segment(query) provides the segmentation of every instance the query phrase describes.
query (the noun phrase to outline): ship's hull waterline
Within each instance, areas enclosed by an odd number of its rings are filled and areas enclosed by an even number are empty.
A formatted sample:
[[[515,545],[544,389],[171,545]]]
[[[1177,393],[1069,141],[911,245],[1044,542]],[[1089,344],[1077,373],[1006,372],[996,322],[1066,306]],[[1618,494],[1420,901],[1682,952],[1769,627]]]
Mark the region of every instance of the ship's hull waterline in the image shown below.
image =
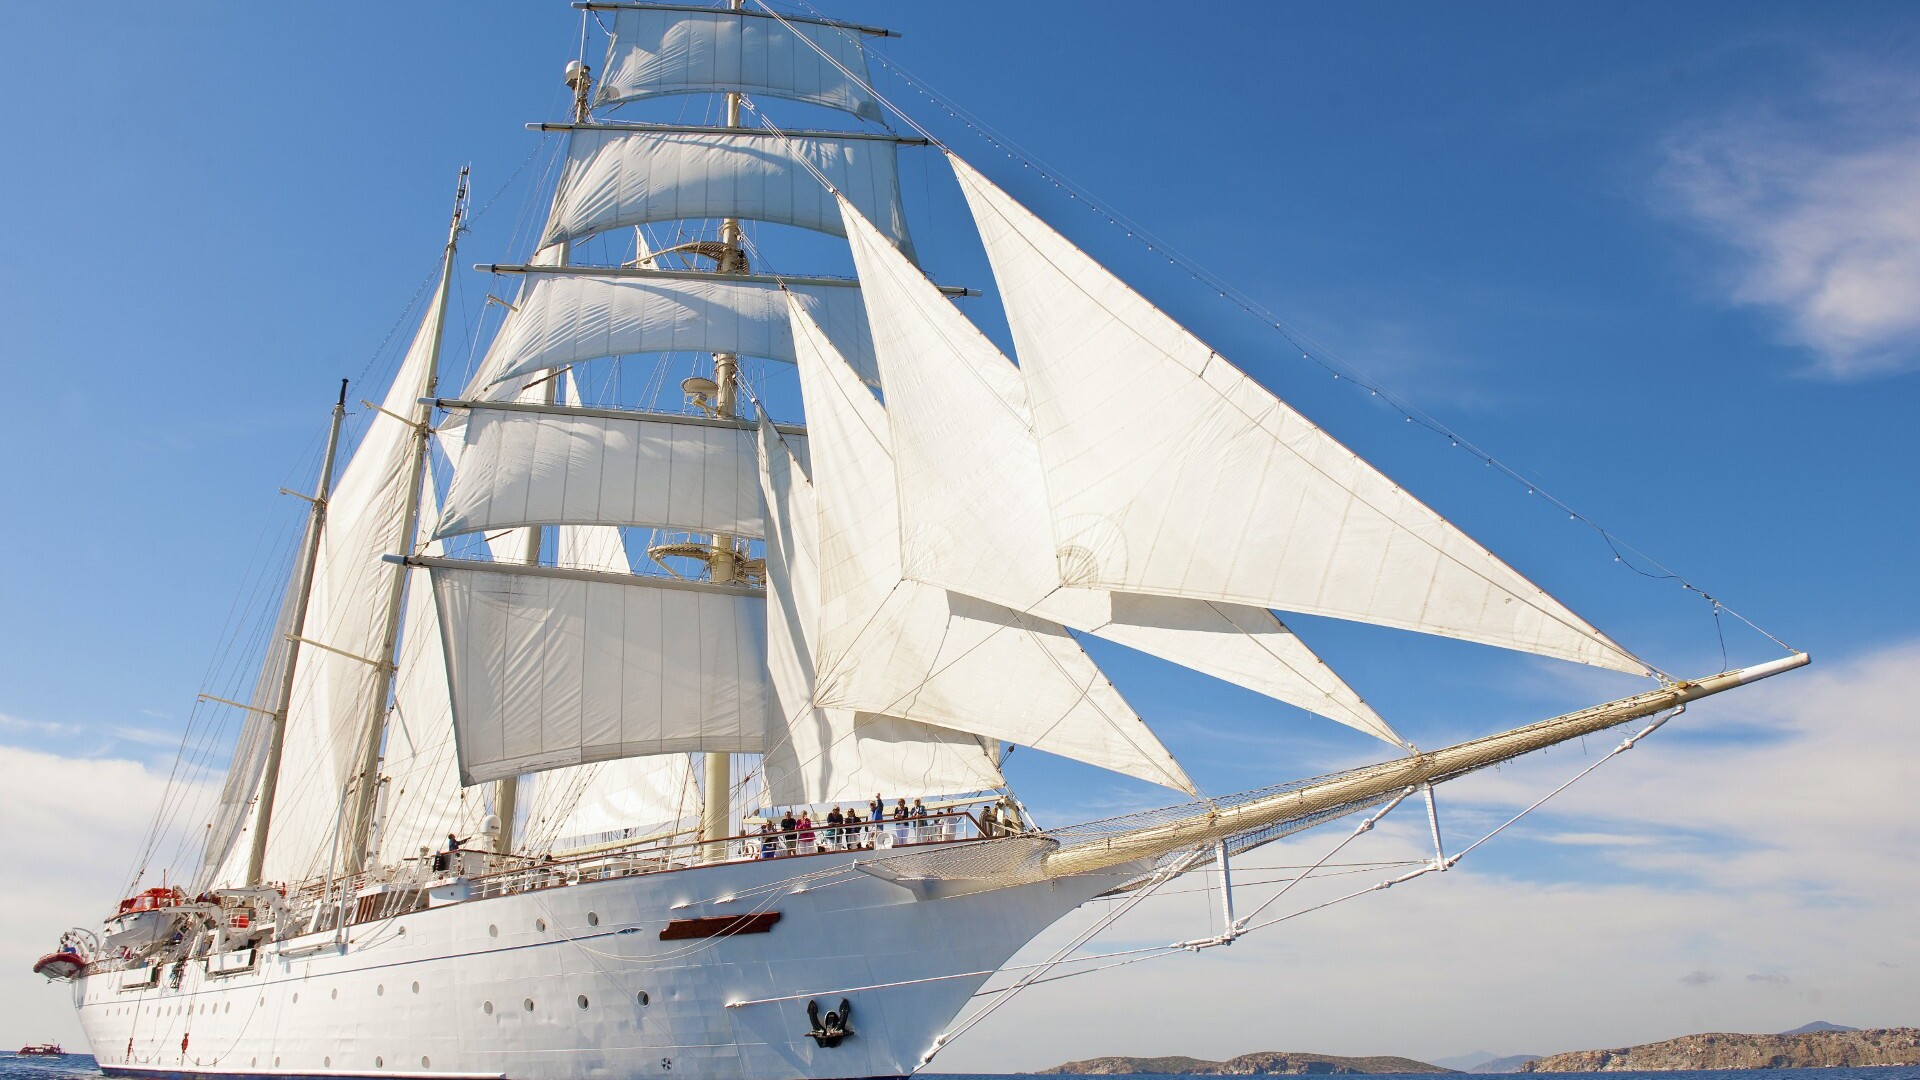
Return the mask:
[[[856,854],[837,854],[725,864],[461,902],[354,927],[344,950],[326,933],[280,942],[243,974],[209,975],[203,961],[188,961],[175,988],[168,967],[148,989],[122,989],[125,972],[103,971],[75,979],[73,992],[86,1038],[106,1075],[133,1077],[505,1077],[517,1080],[666,1076],[722,1080],[894,1077],[908,1074],[987,977],[968,973],[997,970],[1025,941],[1118,879],[1094,874],[931,901],[861,872],[833,876],[831,884],[780,883],[842,869]],[[778,911],[779,919],[765,932],[662,941],[661,931],[673,920]],[[730,1008],[727,1003],[817,994],[822,1014],[849,998],[853,1034],[831,1048],[809,1038],[808,997]],[[831,996],[834,990],[904,984]]]

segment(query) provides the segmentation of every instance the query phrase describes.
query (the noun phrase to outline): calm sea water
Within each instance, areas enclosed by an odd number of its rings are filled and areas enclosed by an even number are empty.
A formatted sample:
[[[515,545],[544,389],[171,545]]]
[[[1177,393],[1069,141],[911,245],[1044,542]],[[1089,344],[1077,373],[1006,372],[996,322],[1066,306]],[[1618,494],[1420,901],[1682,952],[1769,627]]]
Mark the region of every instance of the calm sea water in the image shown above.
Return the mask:
[[[1807,1069],[1746,1071],[1636,1072],[1615,1072],[1590,1074],[1545,1074],[1556,1076],[1603,1076],[1611,1080],[1920,1080],[1920,1066],[1889,1066],[1863,1069]],[[87,1080],[101,1076],[91,1056],[74,1054],[59,1058],[26,1058],[0,1054],[0,1080]],[[923,1080],[1002,1080],[1003,1075],[945,1074],[922,1074]],[[1379,1080],[1435,1080],[1431,1074],[1414,1074],[1403,1077],[1380,1077]],[[1501,1074],[1500,1079],[1530,1078],[1537,1074]],[[1133,1074],[1143,1080],[1157,1080],[1147,1074]]]

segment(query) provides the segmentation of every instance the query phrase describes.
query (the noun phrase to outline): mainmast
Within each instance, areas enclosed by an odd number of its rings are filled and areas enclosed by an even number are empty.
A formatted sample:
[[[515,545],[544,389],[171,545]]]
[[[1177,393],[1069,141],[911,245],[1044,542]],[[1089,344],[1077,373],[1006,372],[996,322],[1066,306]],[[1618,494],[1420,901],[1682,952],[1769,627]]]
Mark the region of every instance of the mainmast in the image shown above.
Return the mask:
[[[294,611],[285,644],[286,653],[281,685],[270,719],[270,731],[244,883],[250,888],[261,884],[266,847],[284,751],[287,722],[294,692],[297,666],[327,512],[338,443],[344,417],[348,380],[342,380],[338,399],[332,411],[330,429],[311,506],[310,517],[300,566]]]
[[[409,570],[404,564],[393,565],[380,650],[375,654],[376,676],[358,767],[350,785],[352,802],[338,858],[344,874],[352,874],[363,868],[368,854],[368,839],[378,786],[380,758],[398,658],[399,636]],[[431,435],[431,400],[436,391],[456,252],[467,206],[469,169],[463,166],[458,177],[455,201],[443,257],[443,267],[432,312],[433,327],[422,388],[409,421],[413,427],[405,502],[400,523],[400,545],[410,549],[416,536]]]
[[[725,858],[724,844],[712,843],[731,835],[731,754],[711,751],[705,754],[702,784],[704,802],[699,835],[709,843],[704,850],[705,858],[716,861]],[[714,354],[714,381],[716,385],[713,409],[718,418],[737,417],[738,356],[731,353]],[[741,243],[741,221],[735,216],[722,220],[717,272],[724,274],[743,273],[747,266]],[[708,562],[709,579],[716,584],[730,584],[739,579],[733,535],[713,534],[711,557]],[[725,127],[741,128],[741,93],[728,91],[725,96]],[[730,10],[741,10],[744,0],[729,0]]]

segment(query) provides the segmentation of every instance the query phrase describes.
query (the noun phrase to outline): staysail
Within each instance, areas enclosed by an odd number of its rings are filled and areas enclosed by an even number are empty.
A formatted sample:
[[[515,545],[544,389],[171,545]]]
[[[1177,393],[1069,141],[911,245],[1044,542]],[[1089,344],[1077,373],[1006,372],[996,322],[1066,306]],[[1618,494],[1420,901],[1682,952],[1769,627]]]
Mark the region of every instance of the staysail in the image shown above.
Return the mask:
[[[1050,498],[1060,578],[1066,584],[1253,605],[1334,617],[1468,640],[1638,674],[1645,665],[1219,356],[960,159],[949,155],[990,257],[1012,329]]]
[[[1046,485],[1019,371],[913,266],[901,257],[850,206],[842,205],[860,278],[868,296],[885,392],[900,502],[903,570],[908,577],[1033,614],[1163,658],[1305,708],[1400,746],[1402,740],[1348,685],[1267,610],[1223,601],[1063,587],[1056,567]]]
[[[794,317],[818,518],[820,618],[815,654],[815,705],[895,715],[1041,749],[1180,790],[1194,791],[1185,773],[1060,624],[905,578],[900,565],[898,509],[886,413],[805,313],[795,308]]]
[[[976,736],[894,716],[814,705],[814,640],[819,611],[815,500],[805,470],[764,415],[759,423],[761,482],[771,513],[766,546],[769,669],[773,704],[763,768],[768,800],[775,805],[862,801],[876,790],[907,797],[996,789],[1006,784],[995,763],[992,748]]]

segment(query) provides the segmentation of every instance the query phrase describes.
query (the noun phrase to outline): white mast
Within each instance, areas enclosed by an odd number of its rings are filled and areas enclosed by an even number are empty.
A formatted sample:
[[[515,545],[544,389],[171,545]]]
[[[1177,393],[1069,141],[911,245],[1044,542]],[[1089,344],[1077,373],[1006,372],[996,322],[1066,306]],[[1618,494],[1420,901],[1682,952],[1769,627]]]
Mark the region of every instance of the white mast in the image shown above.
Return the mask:
[[[398,655],[399,635],[409,571],[405,564],[393,565],[381,646],[376,655],[377,663],[372,702],[358,764],[351,785],[353,802],[338,861],[347,875],[363,868],[367,855],[367,841],[377,792],[380,757]],[[436,390],[455,256],[467,203],[469,169],[463,165],[458,176],[455,203],[445,247],[441,277],[430,318],[434,323],[423,385],[410,422],[413,427],[408,483],[399,535],[403,546],[410,547],[416,534],[431,433],[431,399]]]
[[[707,841],[719,841],[731,834],[731,755],[723,752],[707,752],[703,760],[703,811],[700,824],[700,837]],[[715,412],[724,419],[737,416],[738,357],[731,353],[714,354]],[[737,578],[733,535],[713,534],[712,554],[708,564],[710,581],[719,584],[733,583]],[[739,218],[723,219],[717,272],[724,274],[742,273],[741,226]],[[732,90],[726,94],[726,128],[740,128],[741,94]],[[710,842],[703,852],[707,859],[717,861],[726,858],[724,845]],[[730,10],[741,10],[744,0],[729,0]]]
[[[287,633],[285,665],[280,689],[270,720],[269,740],[257,802],[256,816],[244,883],[250,887],[261,884],[265,852],[284,749],[287,721],[294,692],[298,659],[326,517],[339,436],[343,422],[348,381],[343,378],[338,399],[332,412],[330,429],[311,506],[310,519],[300,567],[295,610]]]

